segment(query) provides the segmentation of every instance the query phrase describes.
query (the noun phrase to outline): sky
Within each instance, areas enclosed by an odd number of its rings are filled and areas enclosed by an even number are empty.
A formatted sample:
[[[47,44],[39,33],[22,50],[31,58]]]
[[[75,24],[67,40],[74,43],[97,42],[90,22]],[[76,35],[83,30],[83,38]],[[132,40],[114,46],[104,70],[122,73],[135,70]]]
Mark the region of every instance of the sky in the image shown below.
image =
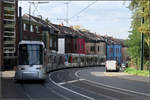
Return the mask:
[[[67,23],[63,20],[59,20],[62,19],[66,19],[67,13],[67,4],[65,3],[68,3],[68,17],[69,21],[68,26],[75,25],[79,25],[83,28],[85,28],[89,30],[94,33],[101,35],[105,35],[115,37],[113,38],[127,39],[130,33],[127,31],[130,31],[131,18],[132,14],[130,10],[126,7],[128,6],[130,1],[44,1],[48,3],[46,3],[36,4],[38,3],[32,4],[31,5],[31,14],[34,16],[42,15],[42,17],[43,19],[48,18],[51,22],[55,24],[59,24],[64,23],[65,26],[66,24]],[[22,9],[23,14],[28,13],[29,13],[29,1],[19,1],[19,6],[21,6],[23,10]],[[82,10],[84,10],[80,13],[78,13]],[[73,18],[70,17],[74,16],[73,17]],[[43,0],[41,1],[44,2]]]

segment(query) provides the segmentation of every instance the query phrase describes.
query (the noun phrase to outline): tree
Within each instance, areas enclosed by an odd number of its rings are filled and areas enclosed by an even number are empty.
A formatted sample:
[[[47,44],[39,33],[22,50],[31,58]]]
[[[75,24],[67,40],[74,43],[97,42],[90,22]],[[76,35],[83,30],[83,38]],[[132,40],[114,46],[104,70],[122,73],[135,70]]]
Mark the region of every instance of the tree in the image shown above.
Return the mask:
[[[129,8],[132,12],[132,16],[131,29],[132,29],[131,31],[131,35],[129,36],[129,40],[126,41],[126,43],[129,47],[128,52],[130,56],[134,59],[135,59],[135,62],[138,66],[138,62],[137,60],[139,59],[140,55],[140,41],[141,33],[144,33],[145,39],[145,49],[144,47],[145,55],[145,59],[147,58],[147,54],[149,54],[149,61],[147,62],[150,62],[150,28],[149,25],[150,21],[149,16],[150,16],[149,11],[150,1],[148,0],[132,0],[129,6]],[[144,24],[141,24],[141,18],[144,17]],[[143,9],[144,7],[144,11],[143,13]],[[149,47],[149,50],[146,49],[148,49]]]

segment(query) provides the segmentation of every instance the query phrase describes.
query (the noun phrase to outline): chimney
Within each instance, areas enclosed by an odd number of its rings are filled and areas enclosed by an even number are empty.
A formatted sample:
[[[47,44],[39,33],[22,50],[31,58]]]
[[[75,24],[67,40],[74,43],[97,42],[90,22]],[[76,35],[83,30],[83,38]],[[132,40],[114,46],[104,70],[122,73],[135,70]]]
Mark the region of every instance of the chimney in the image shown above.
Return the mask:
[[[63,21],[60,25],[59,23],[60,26],[64,26]]]

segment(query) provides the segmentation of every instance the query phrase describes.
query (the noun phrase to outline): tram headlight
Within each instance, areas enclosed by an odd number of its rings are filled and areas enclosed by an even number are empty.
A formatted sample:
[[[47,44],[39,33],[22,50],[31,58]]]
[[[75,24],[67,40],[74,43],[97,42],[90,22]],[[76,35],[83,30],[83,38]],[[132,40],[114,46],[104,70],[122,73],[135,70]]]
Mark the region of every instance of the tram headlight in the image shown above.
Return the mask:
[[[38,67],[35,69],[41,70],[42,68],[42,66]]]
[[[18,67],[18,70],[24,70],[24,68],[20,67]]]

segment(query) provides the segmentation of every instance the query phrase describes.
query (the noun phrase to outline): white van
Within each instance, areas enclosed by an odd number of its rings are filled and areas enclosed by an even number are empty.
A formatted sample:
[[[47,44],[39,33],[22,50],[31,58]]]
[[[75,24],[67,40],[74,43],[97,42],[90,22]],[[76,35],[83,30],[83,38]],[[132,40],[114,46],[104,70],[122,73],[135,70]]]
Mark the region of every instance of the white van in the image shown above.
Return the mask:
[[[117,61],[115,60],[107,60],[105,65],[106,69],[106,72],[111,71],[119,71],[119,67]]]

